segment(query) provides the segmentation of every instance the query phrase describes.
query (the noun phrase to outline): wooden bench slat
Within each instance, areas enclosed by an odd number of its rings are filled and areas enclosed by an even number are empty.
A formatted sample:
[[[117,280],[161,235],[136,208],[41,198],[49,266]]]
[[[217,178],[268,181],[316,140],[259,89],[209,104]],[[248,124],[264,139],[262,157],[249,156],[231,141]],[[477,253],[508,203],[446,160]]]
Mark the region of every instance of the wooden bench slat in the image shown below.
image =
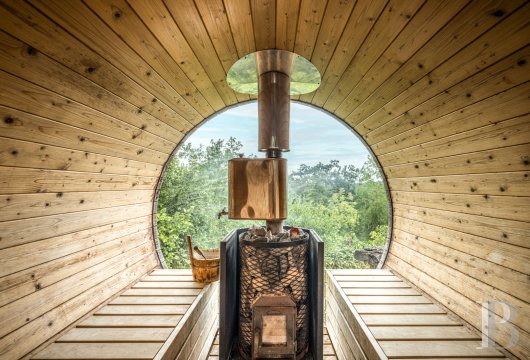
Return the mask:
[[[370,330],[377,340],[476,340],[481,338],[463,326],[435,326],[431,327],[427,326],[409,326],[377,327],[373,326]]]
[[[133,288],[125,291],[121,296],[195,296],[200,293],[201,289],[192,289],[188,288],[176,289],[152,289],[146,288],[148,289],[138,288]]]
[[[429,326],[452,325],[461,325],[458,321],[450,319],[448,316],[440,314],[423,314],[419,315],[401,314],[397,315],[393,314],[376,315],[372,314],[366,314],[362,316],[363,321],[369,326],[420,326]]]
[[[110,302],[109,304],[114,305],[188,305],[192,304],[196,297],[194,296],[120,296]]]
[[[410,286],[404,282],[360,282],[346,281],[338,282],[342,288],[410,288]]]
[[[448,357],[499,357],[503,355],[493,347],[481,348],[481,341],[433,341],[381,341],[379,342],[388,357],[397,359],[410,357],[414,358],[427,357],[437,357],[441,356]]]
[[[388,269],[330,269],[329,272],[335,276],[338,275],[364,276],[368,275],[373,276],[383,276],[394,275],[392,271]]]
[[[164,342],[171,332],[171,328],[73,328],[55,342],[76,342],[80,343],[105,342]]]
[[[177,274],[179,275],[148,275],[141,279],[141,281],[146,282],[144,281],[153,282],[167,282],[165,281],[172,282],[193,282],[194,280],[193,276],[191,275]]]
[[[424,296],[418,295],[416,296],[348,296],[348,298],[352,304],[356,305],[359,304],[431,304],[432,302]]]
[[[139,288],[170,288],[174,289],[187,288],[201,289],[204,288],[205,284],[194,282],[189,281],[175,282],[174,281],[170,282],[155,282],[141,281],[132,286],[136,289]]]
[[[168,327],[173,328],[178,324],[182,317],[181,315],[159,315],[143,316],[91,316],[77,325],[77,327],[92,327],[97,328],[120,327],[134,327],[138,328],[149,327]]]
[[[189,307],[188,305],[109,305],[102,308],[95,313],[96,317],[98,315],[182,315],[186,312]]]
[[[161,343],[53,343],[32,358],[35,359],[98,359],[122,359],[151,360],[162,345]]]
[[[420,294],[416,289],[410,288],[343,288],[343,290],[346,295],[375,295],[380,296],[378,295],[387,296],[415,296]]]
[[[150,275],[159,275],[163,276],[165,275],[169,276],[178,275],[191,275],[193,270],[189,269],[154,269],[151,273]]]
[[[371,275],[361,276],[363,275],[334,275],[335,279],[340,282],[348,281],[361,282],[402,282],[403,280],[396,276],[392,275],[385,276]]]
[[[445,314],[446,312],[436,305],[432,304],[371,304],[367,305],[353,305],[359,314],[426,314]]]

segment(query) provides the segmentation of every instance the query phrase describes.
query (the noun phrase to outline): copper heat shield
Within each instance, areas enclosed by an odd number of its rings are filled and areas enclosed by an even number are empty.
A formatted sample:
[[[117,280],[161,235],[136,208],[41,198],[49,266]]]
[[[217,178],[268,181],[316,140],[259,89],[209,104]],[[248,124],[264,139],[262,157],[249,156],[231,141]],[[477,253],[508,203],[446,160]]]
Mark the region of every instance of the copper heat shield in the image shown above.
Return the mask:
[[[287,218],[286,198],[287,194],[286,187],[287,163],[286,159],[278,158],[255,159],[241,158],[238,158],[229,160],[229,218],[236,219],[277,220],[283,220]]]

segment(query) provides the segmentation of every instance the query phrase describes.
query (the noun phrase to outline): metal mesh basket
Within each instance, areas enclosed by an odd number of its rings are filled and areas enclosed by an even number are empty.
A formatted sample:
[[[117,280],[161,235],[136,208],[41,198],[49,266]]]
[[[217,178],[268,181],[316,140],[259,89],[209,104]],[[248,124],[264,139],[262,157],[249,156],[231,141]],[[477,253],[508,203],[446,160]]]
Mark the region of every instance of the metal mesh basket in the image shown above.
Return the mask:
[[[309,331],[308,266],[308,239],[288,242],[258,242],[243,240],[239,240],[241,265],[240,280],[241,291],[240,308],[239,349],[242,356],[250,359],[251,351],[251,343],[253,338],[252,329],[252,302],[261,295],[273,293],[290,295],[296,303],[297,309],[296,331],[297,355],[301,357],[308,349]]]

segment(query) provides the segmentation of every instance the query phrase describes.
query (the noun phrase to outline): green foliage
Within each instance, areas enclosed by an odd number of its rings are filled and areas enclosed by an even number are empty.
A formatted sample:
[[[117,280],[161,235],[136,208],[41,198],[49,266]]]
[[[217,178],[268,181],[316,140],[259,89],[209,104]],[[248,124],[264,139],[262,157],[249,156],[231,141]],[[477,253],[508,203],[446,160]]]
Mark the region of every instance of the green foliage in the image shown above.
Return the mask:
[[[368,247],[385,246],[388,220],[387,199],[379,172],[373,160],[369,159],[360,169],[350,165],[342,166],[335,160],[327,164],[320,163],[314,166],[302,165],[289,176],[289,217],[285,223],[314,229],[325,242],[325,265],[329,268],[358,268],[367,266],[353,259],[353,250]],[[208,146],[195,148],[188,144],[182,146],[168,167],[159,196],[157,216],[159,239],[168,266],[175,268],[190,267],[183,235],[191,235],[194,243],[202,248],[215,248],[232,229],[250,226],[257,222],[229,220],[225,217],[218,219],[217,214],[228,205],[227,172],[227,163],[229,159],[239,156],[243,144],[232,138],[228,141],[212,140]]]

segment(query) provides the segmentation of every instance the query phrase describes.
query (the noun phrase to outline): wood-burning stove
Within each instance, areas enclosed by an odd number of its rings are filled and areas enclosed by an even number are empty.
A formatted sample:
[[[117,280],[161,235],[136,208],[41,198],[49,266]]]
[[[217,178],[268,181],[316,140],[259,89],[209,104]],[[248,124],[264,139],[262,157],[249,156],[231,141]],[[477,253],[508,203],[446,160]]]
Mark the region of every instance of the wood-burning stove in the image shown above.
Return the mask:
[[[285,339],[292,330],[289,326],[289,311],[284,311],[287,296],[295,305],[296,312],[294,342],[296,359],[322,359],[323,349],[323,242],[313,230],[304,230],[310,234],[307,240],[273,243],[257,243],[238,239],[248,229],[238,229],[228,234],[221,243],[221,270],[220,319],[220,359],[279,358],[285,358],[288,353],[288,343],[273,345],[270,337],[263,339],[263,320],[258,319],[264,315],[274,316],[266,319],[267,326],[276,326],[285,324]],[[275,347],[283,347],[281,353],[270,350]],[[268,300],[264,303],[257,301],[261,298]],[[256,322],[261,325],[256,333]]]

